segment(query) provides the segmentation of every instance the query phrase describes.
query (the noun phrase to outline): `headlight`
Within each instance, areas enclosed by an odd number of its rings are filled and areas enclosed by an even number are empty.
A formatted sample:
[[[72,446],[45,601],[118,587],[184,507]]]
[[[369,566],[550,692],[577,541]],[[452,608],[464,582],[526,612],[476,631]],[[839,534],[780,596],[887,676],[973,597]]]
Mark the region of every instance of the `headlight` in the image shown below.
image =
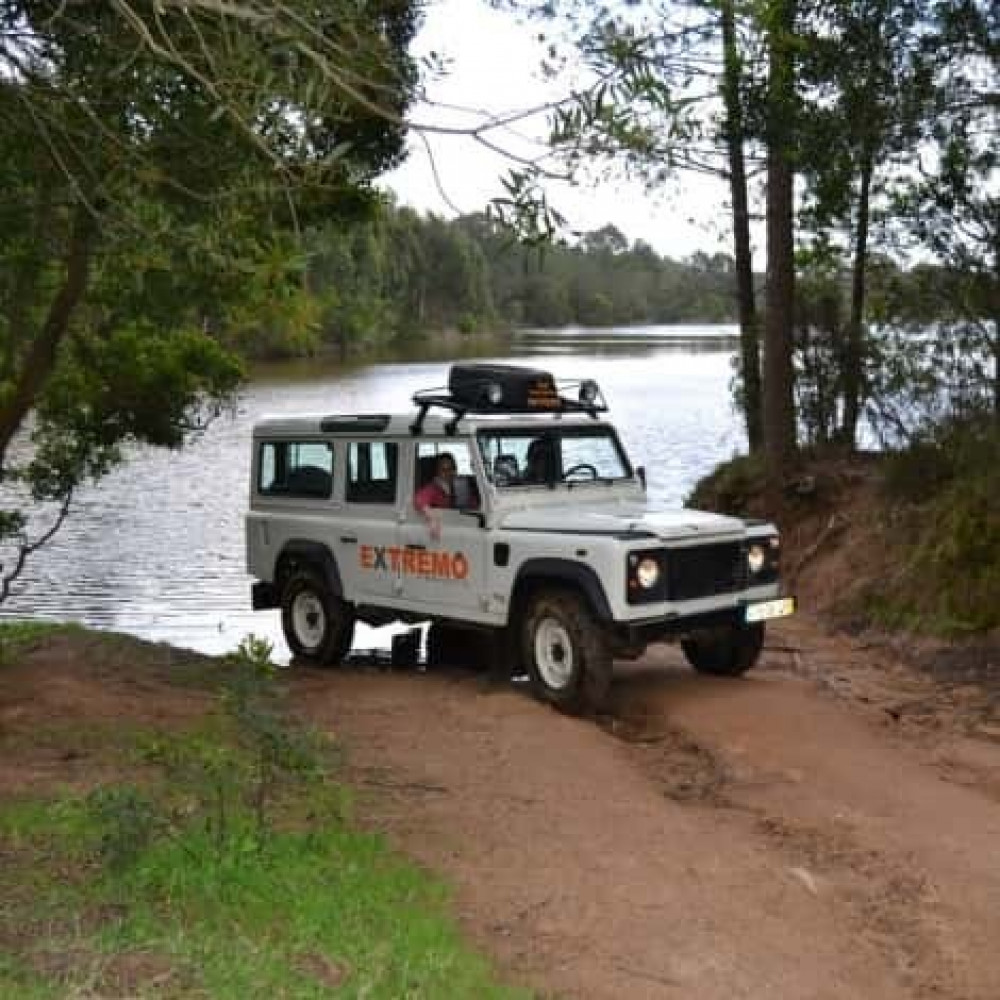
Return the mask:
[[[768,537],[755,540],[748,545],[746,552],[747,565],[749,572],[752,577],[760,576],[763,583],[766,575],[776,577],[778,571],[780,556],[780,541],[779,536],[773,535]]]
[[[637,565],[635,571],[635,576],[641,588],[648,590],[655,586],[659,580],[660,576],[660,568],[659,563],[655,558],[649,557],[644,557]]]
[[[503,387],[498,383],[490,383],[487,388],[486,393],[488,401],[491,405],[497,406],[502,402],[503,396]]]

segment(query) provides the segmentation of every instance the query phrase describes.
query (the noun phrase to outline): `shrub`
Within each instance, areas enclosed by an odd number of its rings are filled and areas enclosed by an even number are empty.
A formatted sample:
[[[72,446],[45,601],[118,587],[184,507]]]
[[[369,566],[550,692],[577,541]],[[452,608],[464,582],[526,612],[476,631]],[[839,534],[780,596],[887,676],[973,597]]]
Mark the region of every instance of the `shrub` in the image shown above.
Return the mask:
[[[690,507],[738,515],[749,515],[755,502],[759,502],[764,490],[766,477],[763,461],[755,456],[738,456],[718,466],[710,473],[697,482],[686,502]]]
[[[950,422],[887,460],[885,484],[888,497],[906,501],[911,509],[892,535],[893,557],[899,568],[874,604],[876,616],[885,622],[933,632],[958,633],[1000,628],[1000,491],[997,486],[1000,466],[1000,431],[986,419],[972,421]]]

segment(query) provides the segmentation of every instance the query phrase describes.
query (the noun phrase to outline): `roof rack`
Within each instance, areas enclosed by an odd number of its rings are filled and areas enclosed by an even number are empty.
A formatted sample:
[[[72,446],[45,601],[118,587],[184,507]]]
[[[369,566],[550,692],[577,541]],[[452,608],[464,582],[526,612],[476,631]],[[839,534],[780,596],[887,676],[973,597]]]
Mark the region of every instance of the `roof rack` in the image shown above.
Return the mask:
[[[467,414],[547,414],[584,413],[595,419],[599,413],[607,412],[608,408],[597,382],[589,379],[575,380],[556,379],[547,371],[519,366],[492,364],[458,364],[451,367],[448,386],[422,390],[412,397],[419,410],[410,428],[412,434],[420,434],[426,414],[433,408],[445,409],[455,415],[445,426],[446,434],[454,434],[461,419]]]

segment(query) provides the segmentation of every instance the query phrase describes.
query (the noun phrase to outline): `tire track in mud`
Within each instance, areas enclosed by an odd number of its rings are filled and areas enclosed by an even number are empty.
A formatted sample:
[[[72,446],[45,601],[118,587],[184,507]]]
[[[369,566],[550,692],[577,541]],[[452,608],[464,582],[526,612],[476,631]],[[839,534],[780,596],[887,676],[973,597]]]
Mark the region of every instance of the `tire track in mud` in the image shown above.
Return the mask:
[[[916,997],[966,996],[956,990],[954,968],[937,938],[932,913],[936,895],[928,874],[917,869],[914,859],[894,859],[885,852],[863,847],[846,822],[822,828],[780,815],[753,799],[755,789],[783,779],[736,766],[684,727],[670,724],[663,715],[635,703],[598,720],[602,729],[624,746],[635,767],[650,779],[668,800],[674,803],[719,811],[722,822],[744,823],[773,850],[783,855],[785,872],[814,896],[828,896],[849,910],[855,929],[877,948]]]
[[[936,789],[949,763],[936,761],[919,777],[897,731],[880,747],[876,728],[852,746],[877,712],[864,717],[816,697],[812,686],[765,671],[766,686],[756,678],[734,686],[673,671],[653,677],[642,670],[618,685],[614,712],[602,720],[602,728],[619,742],[631,762],[673,803],[716,812],[723,823],[742,823],[784,859],[784,870],[814,895],[845,909],[857,935],[876,947],[913,996],[995,999],[1000,993],[1000,963],[988,953],[988,929],[1000,915],[1000,853],[981,853],[985,823],[1000,833],[1000,817],[991,783]],[[836,769],[812,771],[815,744],[797,760],[796,743],[809,729],[801,717],[791,724],[776,711],[753,722],[753,715],[782,702],[788,684],[792,706],[807,719],[815,703],[818,740],[829,739],[831,718],[841,712],[840,743],[827,743],[830,757],[855,755],[862,770],[868,751],[891,778],[893,754],[899,754],[898,771],[902,789],[918,790],[910,816],[888,787],[884,803],[872,804],[870,788],[841,783]],[[920,829],[937,794],[942,799],[937,834],[958,844],[968,839],[964,854],[949,843],[934,851],[935,828]],[[956,829],[951,832],[946,816],[964,790],[970,793],[962,809],[954,810]],[[958,861],[968,893],[952,884]],[[742,700],[747,720],[728,728]],[[712,724],[711,704],[725,709],[723,720]]]
[[[613,711],[595,722],[560,717],[515,689],[486,690],[469,674],[316,675],[297,685],[313,719],[343,735],[353,757],[351,772],[365,794],[365,815],[407,852],[452,880],[465,928],[517,978],[549,995],[585,998],[646,996],[698,1000],[762,1000],[778,996],[830,1000],[995,1000],[1000,994],[1000,959],[993,940],[1000,907],[1000,808],[966,768],[962,785],[944,777],[952,759],[889,720],[858,677],[848,698],[785,668],[789,657],[773,650],[745,681],[701,677],[682,667],[679,654],[667,649],[616,672]],[[812,668],[806,632],[797,636],[805,671]]]
[[[298,691],[313,720],[338,732],[349,746],[350,774],[362,791],[363,815],[411,855],[450,878],[466,931],[518,979],[547,995],[582,998],[666,997],[684,1000],[768,1000],[776,996],[829,1000],[851,997],[905,1000],[913,996],[871,941],[858,941],[832,894],[820,898],[807,891],[743,812],[714,805],[733,783],[711,752],[681,734],[670,748],[671,798],[639,769],[627,746],[588,721],[566,718],[511,690],[484,694],[473,681],[433,675],[365,677],[342,674],[305,679]]]

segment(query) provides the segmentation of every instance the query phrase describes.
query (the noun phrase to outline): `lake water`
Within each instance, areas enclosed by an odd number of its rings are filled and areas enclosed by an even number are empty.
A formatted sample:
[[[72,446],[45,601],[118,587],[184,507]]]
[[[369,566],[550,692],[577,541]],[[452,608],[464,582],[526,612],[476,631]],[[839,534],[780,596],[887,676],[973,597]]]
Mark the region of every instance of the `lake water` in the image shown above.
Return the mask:
[[[142,449],[97,487],[81,490],[73,514],[55,539],[35,556],[0,616],[69,620],[213,653],[231,651],[249,631],[273,640],[278,660],[287,656],[277,611],[250,612],[249,580],[244,567],[243,515],[247,504],[250,428],[265,414],[408,410],[414,391],[447,383],[448,359],[428,361],[396,360],[346,368],[299,364],[258,371],[241,397],[235,413],[217,420],[200,439],[178,453]],[[597,379],[634,463],[646,465],[651,500],[666,506],[679,506],[699,477],[746,445],[741,424],[731,404],[729,387],[736,350],[735,328],[686,326],[594,330],[524,331],[513,336],[508,352],[494,360],[546,367],[558,377]],[[355,646],[386,645],[385,635],[359,628]]]

